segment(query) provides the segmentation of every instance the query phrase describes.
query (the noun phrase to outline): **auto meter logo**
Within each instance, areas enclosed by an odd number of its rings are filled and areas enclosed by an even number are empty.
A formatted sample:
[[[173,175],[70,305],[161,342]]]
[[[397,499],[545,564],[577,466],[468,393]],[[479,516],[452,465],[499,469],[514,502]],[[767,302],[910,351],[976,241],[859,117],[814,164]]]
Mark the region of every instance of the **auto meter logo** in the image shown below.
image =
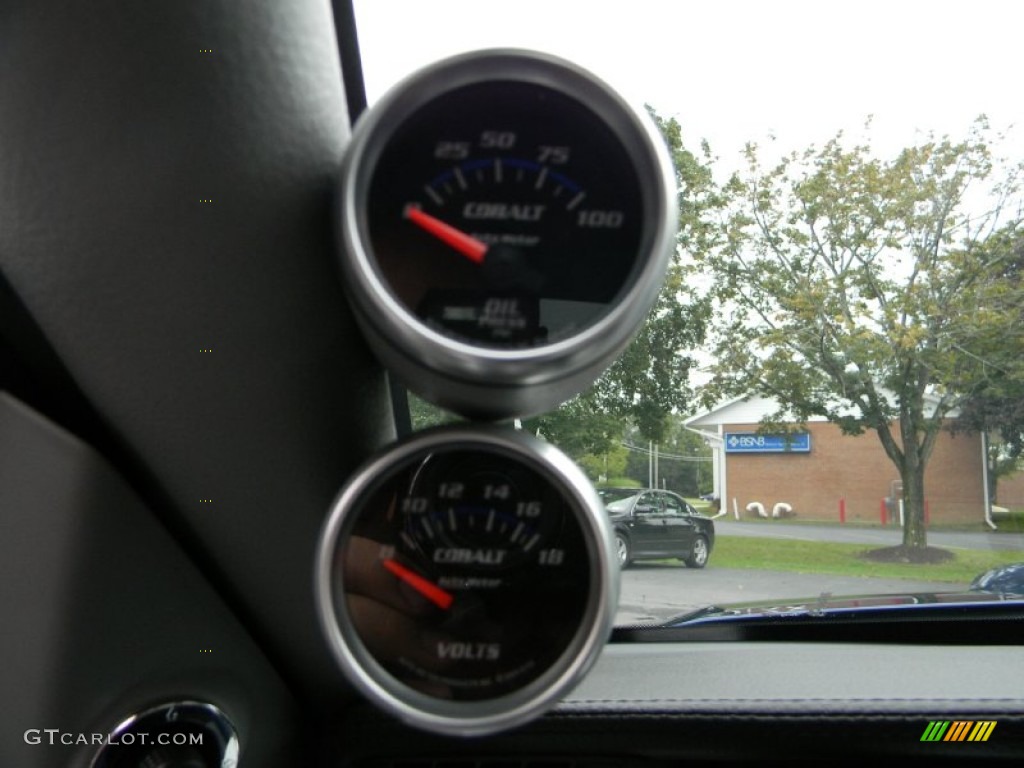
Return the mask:
[[[920,741],[936,742],[940,741],[951,742],[981,742],[988,741],[998,721],[931,721],[925,729]]]

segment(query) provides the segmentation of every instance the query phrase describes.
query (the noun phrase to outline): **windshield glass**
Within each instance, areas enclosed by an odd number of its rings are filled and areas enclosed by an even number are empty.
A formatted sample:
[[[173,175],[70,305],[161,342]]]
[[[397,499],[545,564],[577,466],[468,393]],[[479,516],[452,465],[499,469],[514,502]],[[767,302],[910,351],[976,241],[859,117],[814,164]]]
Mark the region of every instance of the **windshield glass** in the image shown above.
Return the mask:
[[[369,104],[413,70],[454,53],[489,47],[531,48],[559,55],[592,70],[651,113],[671,150],[679,189],[679,238],[665,289],[635,342],[595,386],[552,412],[520,424],[564,449],[594,481],[613,520],[623,579],[618,624],[659,623],[706,606],[764,601],[780,606],[806,600],[820,609],[837,596],[888,595],[893,604],[949,602],[1023,593],[1024,554],[1024,325],[1022,321],[1024,105],[1018,97],[1018,26],[1013,6],[996,2],[754,2],[609,4],[528,2],[507,5],[449,0],[420,4],[359,0],[354,4]],[[417,429],[454,418],[411,396],[412,421]]]

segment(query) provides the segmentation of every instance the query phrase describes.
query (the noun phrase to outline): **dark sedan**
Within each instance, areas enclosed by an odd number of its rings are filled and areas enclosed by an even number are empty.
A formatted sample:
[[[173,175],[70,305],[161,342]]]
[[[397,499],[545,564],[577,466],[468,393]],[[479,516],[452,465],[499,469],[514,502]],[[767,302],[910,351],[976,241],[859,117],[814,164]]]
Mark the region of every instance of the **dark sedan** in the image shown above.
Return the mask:
[[[690,568],[704,568],[714,545],[715,533],[713,520],[703,516],[679,495],[668,491],[645,489],[602,489],[600,493],[613,524],[619,563],[624,568],[635,560],[650,559],[679,558]]]

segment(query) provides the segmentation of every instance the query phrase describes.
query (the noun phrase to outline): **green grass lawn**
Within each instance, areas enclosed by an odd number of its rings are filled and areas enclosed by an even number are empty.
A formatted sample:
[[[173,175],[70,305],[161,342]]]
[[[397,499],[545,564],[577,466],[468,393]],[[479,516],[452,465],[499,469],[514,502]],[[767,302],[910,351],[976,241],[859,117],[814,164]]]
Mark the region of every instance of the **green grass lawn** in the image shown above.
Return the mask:
[[[708,502],[696,497],[685,497],[685,500],[689,502],[698,512],[709,515],[713,513],[710,502]]]
[[[1015,509],[994,516],[994,521],[998,527],[997,532],[1004,533],[1024,533],[1024,510]]]
[[[1013,562],[1024,562],[1024,551],[997,551],[951,550],[955,558],[945,563],[924,565],[892,563],[873,563],[858,556],[876,547],[872,545],[798,541],[738,536],[718,536],[710,562],[714,566],[725,568],[756,569],[862,577],[899,578],[966,584],[980,573],[996,565]]]

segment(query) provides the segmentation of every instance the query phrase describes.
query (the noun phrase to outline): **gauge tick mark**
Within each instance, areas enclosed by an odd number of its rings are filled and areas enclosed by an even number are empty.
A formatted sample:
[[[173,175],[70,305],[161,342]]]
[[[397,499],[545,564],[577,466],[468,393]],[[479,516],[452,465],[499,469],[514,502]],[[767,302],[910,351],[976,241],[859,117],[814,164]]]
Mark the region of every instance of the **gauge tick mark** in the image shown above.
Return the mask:
[[[523,522],[519,522],[509,540],[512,543],[516,543],[519,537],[522,533],[525,526]]]

